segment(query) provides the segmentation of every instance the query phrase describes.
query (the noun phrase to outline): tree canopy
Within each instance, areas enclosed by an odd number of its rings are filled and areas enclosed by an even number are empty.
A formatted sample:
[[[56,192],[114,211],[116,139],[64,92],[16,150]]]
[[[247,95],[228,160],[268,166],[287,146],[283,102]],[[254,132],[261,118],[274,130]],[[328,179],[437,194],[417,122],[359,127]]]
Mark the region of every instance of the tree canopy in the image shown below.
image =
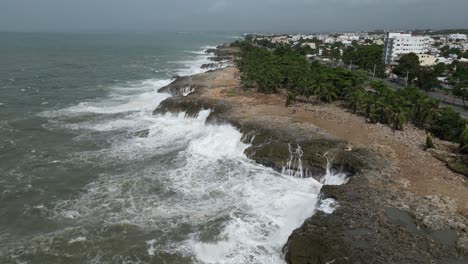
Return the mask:
[[[420,66],[419,57],[414,53],[410,53],[402,56],[398,61],[399,64],[393,68],[393,72],[399,76],[403,76],[408,78],[408,83],[412,83],[412,82],[417,76],[419,72]]]
[[[361,45],[353,47],[348,47],[343,53],[343,61],[346,65],[351,63],[358,66],[362,69],[369,71],[373,71],[375,66],[376,72],[376,77],[384,77],[384,73],[385,67],[382,61],[383,52],[381,46],[375,44],[373,45]]]
[[[371,123],[380,123],[389,125],[394,131],[403,130],[407,123],[411,122],[417,126],[426,129],[434,135],[442,139],[460,143],[460,149],[465,151],[464,146],[468,132],[466,128],[467,122],[456,112],[450,108],[439,108],[439,102],[423,93],[418,88],[408,87],[396,91],[391,89],[382,81],[373,82],[366,85],[366,72],[349,70],[341,67],[330,67],[323,65],[316,61],[310,62],[298,52],[288,47],[279,47],[272,51],[245,43],[241,47],[240,56],[236,63],[241,73],[241,80],[244,86],[256,88],[259,92],[268,93],[275,93],[282,89],[287,90],[286,105],[293,103],[298,97],[307,98],[313,96],[323,102],[330,103],[338,99],[343,100],[353,113],[364,115]],[[401,71],[417,66],[418,85],[423,89],[430,88],[434,83],[432,68],[419,67],[419,63],[416,54],[401,57]],[[363,65],[368,62],[364,58]]]

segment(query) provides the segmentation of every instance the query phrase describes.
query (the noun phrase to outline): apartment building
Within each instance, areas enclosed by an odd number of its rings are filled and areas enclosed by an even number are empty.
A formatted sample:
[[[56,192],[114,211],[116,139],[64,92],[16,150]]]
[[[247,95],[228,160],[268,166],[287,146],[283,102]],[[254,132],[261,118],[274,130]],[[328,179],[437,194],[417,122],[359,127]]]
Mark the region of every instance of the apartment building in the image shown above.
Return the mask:
[[[465,34],[451,34],[448,36],[449,40],[453,41],[460,40],[467,40],[467,35]]]
[[[428,52],[432,38],[425,36],[414,36],[410,34],[396,33],[387,33],[385,40],[385,43],[383,56],[383,60],[385,64],[389,64],[395,61],[395,59],[405,54],[412,53],[420,54]]]
[[[435,65],[437,61],[437,57],[433,56],[435,55],[425,54],[417,54],[419,58],[420,65],[423,66],[431,66]]]

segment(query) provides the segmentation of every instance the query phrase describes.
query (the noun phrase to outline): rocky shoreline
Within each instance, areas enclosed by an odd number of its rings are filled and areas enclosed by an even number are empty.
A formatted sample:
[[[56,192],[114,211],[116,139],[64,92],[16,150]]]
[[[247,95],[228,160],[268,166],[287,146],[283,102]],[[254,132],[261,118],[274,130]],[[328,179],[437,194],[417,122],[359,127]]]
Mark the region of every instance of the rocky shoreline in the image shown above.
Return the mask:
[[[246,155],[257,162],[280,171],[290,154],[290,148],[301,147],[304,173],[315,178],[324,174],[327,158],[332,159],[333,169],[346,172],[350,177],[348,184],[337,186],[324,185],[321,191],[321,199],[331,198],[337,201],[339,206],[331,215],[318,211],[293,232],[283,248],[286,262],[292,264],[305,263],[445,263],[449,264],[468,263],[468,219],[458,212],[457,204],[450,199],[439,196],[418,195],[413,192],[403,189],[396,183],[394,177],[398,172],[393,160],[386,153],[363,145],[357,146],[337,137],[313,122],[299,122],[302,111],[285,107],[280,95],[258,95],[247,89],[241,88],[239,84],[239,74],[235,68],[229,67],[191,76],[179,77],[171,84],[162,88],[159,92],[168,92],[174,95],[161,103],[153,114],[185,112],[189,116],[196,116],[202,108],[213,110],[206,122],[213,123],[229,123],[238,128],[244,135],[243,140],[252,144],[246,151]],[[228,46],[220,46],[215,50],[207,51],[213,53],[219,61],[232,60],[236,50]]]

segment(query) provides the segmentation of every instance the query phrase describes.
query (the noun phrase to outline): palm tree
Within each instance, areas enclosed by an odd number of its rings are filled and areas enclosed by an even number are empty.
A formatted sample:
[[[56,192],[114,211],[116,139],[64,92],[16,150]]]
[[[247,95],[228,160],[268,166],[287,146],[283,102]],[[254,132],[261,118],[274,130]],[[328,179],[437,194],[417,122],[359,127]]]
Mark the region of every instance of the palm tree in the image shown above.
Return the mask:
[[[375,98],[374,96],[370,96],[366,98],[364,102],[365,109],[365,113],[367,117],[370,117],[370,114],[374,112],[375,112]]]
[[[431,98],[426,97],[427,102],[424,107],[422,112],[423,116],[423,119],[425,123],[430,123],[434,120],[436,119],[439,114],[438,107],[439,109],[439,101]]]
[[[360,90],[356,90],[349,94],[347,98],[349,107],[353,110],[353,113],[356,113],[362,106],[364,100],[364,96],[362,91]]]
[[[377,123],[379,121],[379,117],[380,117],[378,113],[376,112],[375,108],[371,108],[368,114],[369,121],[372,123]]]
[[[371,83],[370,86],[377,91],[381,91],[385,89],[386,87],[387,89],[387,85],[382,81],[375,81]]]
[[[385,124],[391,124],[392,122],[393,109],[391,105],[390,105],[386,102],[382,100],[378,100],[377,103],[377,112],[379,116],[380,123]]]
[[[364,102],[365,112],[366,116],[369,120],[372,123],[376,123],[379,121],[380,117],[380,116],[378,113],[378,104],[374,96],[369,96],[371,97],[366,98]]]
[[[411,108],[410,114],[411,112],[411,119],[417,126],[422,127],[424,124],[429,123],[436,118],[437,114],[438,105],[438,101],[431,98],[425,97],[419,97],[410,104],[407,105]]]
[[[316,82],[308,76],[303,76],[305,77],[300,78],[298,82],[298,86],[296,89],[298,95],[304,96],[307,98],[313,95],[314,95],[315,91]]]
[[[320,100],[330,103],[336,99],[337,99],[336,89],[332,84],[328,83],[322,83],[317,86],[317,92]]]
[[[288,91],[286,97],[286,101],[285,106],[287,107],[289,106],[296,101],[296,94],[294,92],[290,91]]]

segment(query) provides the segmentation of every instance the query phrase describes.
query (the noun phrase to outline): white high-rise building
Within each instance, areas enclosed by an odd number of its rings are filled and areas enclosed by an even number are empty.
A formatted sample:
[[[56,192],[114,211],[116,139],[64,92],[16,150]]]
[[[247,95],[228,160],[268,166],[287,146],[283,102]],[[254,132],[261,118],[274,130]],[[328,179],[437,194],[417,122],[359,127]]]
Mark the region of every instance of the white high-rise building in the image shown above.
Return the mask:
[[[426,36],[412,36],[411,34],[393,33],[387,33],[385,40],[385,44],[383,56],[383,60],[385,64],[389,64],[399,57],[403,54],[413,53],[420,54],[428,52],[430,47],[431,38]]]
[[[457,40],[467,40],[467,35],[465,34],[450,34],[448,38],[450,38],[448,39],[454,41]]]

